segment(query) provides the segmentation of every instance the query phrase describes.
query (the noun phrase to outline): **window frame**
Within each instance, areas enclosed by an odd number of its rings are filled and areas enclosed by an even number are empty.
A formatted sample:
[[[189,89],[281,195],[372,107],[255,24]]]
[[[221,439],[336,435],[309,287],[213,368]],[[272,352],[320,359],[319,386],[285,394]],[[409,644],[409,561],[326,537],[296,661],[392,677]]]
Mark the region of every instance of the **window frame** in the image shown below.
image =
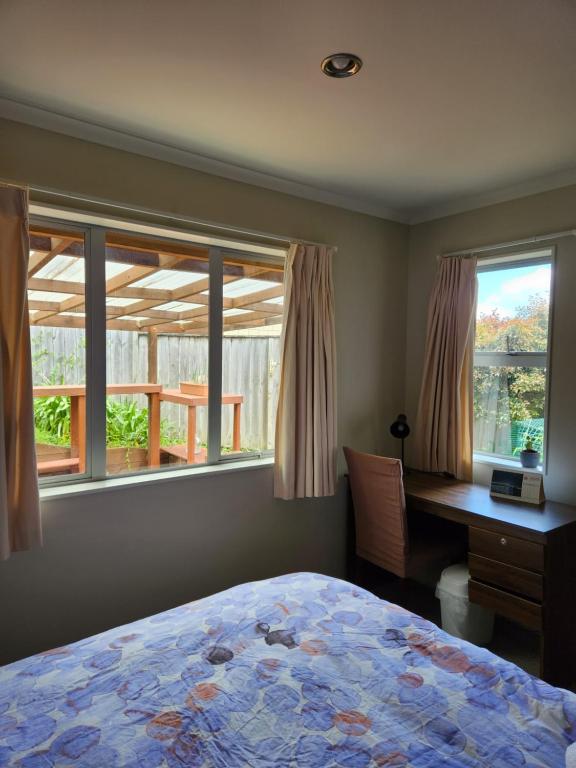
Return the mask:
[[[536,251],[532,249],[508,254],[494,254],[477,260],[476,274],[487,272],[506,271],[516,268],[549,264],[551,268],[548,316],[547,348],[545,352],[503,352],[475,349],[476,330],[474,336],[474,343],[472,373],[476,367],[538,367],[545,368],[546,372],[544,403],[544,427],[541,462],[538,469],[546,474],[548,463],[549,424],[551,378],[552,374],[551,367],[553,336],[553,324],[555,299],[556,245],[552,244]],[[500,454],[484,452],[473,448],[473,462],[495,464],[500,462],[511,463],[521,467],[521,461],[517,458]],[[547,255],[542,255],[544,250]]]
[[[149,477],[167,473],[177,478],[183,471],[189,476],[191,468],[199,473],[208,467],[268,459],[275,454],[273,450],[247,451],[232,455],[222,453],[221,436],[223,324],[223,266],[225,257],[231,255],[262,263],[285,264],[287,248],[274,247],[275,252],[282,251],[284,255],[262,253],[263,248],[255,243],[253,251],[242,242],[240,249],[225,245],[206,245],[204,234],[197,241],[209,250],[210,297],[208,319],[208,433],[206,462],[196,465],[187,464],[170,465],[124,472],[112,476],[106,472],[106,281],[105,274],[107,234],[112,233],[133,236],[138,233],[138,225],[142,226],[142,234],[151,240],[187,243],[194,242],[194,233],[187,230],[174,230],[144,222],[133,222],[103,219],[101,223],[92,223],[100,217],[79,210],[80,218],[77,222],[72,211],[69,218],[60,218],[60,209],[57,217],[31,213],[29,219],[29,231],[44,226],[56,227],[61,230],[82,233],[84,237],[85,278],[86,398],[86,472],[73,474],[38,477],[39,489],[56,488],[103,481],[120,481],[125,478]],[[159,234],[151,233],[149,229],[156,229]]]

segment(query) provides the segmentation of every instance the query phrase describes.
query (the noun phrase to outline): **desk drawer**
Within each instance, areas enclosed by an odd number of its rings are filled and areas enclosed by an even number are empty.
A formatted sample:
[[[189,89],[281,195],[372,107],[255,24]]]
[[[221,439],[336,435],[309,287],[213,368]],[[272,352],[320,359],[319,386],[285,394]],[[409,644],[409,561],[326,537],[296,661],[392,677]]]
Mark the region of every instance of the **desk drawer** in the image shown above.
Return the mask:
[[[469,549],[471,553],[521,568],[542,573],[544,569],[544,546],[511,536],[496,533],[470,526],[469,531]]]
[[[543,576],[537,573],[473,554],[469,554],[469,561],[470,576],[473,579],[501,587],[539,602],[543,600]]]
[[[478,582],[472,579],[469,583],[469,597],[471,602],[481,605],[493,611],[497,614],[517,622],[530,629],[539,631],[542,627],[542,607],[538,604],[529,600],[513,595],[505,591]]]

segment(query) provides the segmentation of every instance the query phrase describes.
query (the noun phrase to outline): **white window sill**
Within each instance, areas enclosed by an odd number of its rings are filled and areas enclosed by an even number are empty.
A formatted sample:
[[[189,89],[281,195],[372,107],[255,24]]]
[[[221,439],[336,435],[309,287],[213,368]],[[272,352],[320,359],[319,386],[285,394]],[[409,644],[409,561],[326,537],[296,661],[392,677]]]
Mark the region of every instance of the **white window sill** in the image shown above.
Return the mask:
[[[219,474],[261,469],[273,466],[274,462],[274,457],[261,458],[239,461],[224,462],[217,464],[183,468],[159,472],[151,472],[121,477],[113,477],[103,480],[69,483],[56,486],[45,486],[40,488],[40,497],[43,501],[128,488],[134,488],[142,485],[174,482],[196,478],[203,478]]]
[[[527,468],[523,467],[520,461],[515,459],[511,459],[475,453],[473,456],[473,463],[476,464],[488,465],[494,468],[511,469],[528,473],[543,474],[543,467],[541,464],[536,468]]]

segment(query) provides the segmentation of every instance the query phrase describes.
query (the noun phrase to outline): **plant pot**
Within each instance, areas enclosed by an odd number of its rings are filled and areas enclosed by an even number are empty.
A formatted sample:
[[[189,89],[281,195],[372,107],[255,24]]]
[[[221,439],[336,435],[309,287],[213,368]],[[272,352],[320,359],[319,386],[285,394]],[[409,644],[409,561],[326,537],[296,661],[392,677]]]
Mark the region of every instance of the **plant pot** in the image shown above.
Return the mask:
[[[535,450],[524,450],[520,453],[520,457],[521,465],[525,468],[530,468],[532,469],[537,468],[540,462],[540,453]]]

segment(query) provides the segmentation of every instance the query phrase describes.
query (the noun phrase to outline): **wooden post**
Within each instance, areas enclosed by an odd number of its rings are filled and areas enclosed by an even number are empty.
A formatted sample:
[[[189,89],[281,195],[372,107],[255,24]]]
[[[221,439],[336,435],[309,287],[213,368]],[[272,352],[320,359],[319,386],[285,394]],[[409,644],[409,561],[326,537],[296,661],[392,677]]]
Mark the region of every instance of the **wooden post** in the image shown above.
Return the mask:
[[[156,392],[148,393],[148,467],[155,467],[160,465],[160,394]]]
[[[148,330],[148,382],[153,383],[158,383],[158,337],[156,329]]]
[[[238,453],[241,449],[241,403],[234,403],[233,426],[233,450]]]
[[[195,463],[196,431],[196,406],[188,406],[188,420],[187,443],[187,463],[191,464]]]
[[[78,472],[82,473],[86,471],[86,397],[83,395],[70,396],[71,410],[70,427],[71,457],[79,459],[78,468]]]

